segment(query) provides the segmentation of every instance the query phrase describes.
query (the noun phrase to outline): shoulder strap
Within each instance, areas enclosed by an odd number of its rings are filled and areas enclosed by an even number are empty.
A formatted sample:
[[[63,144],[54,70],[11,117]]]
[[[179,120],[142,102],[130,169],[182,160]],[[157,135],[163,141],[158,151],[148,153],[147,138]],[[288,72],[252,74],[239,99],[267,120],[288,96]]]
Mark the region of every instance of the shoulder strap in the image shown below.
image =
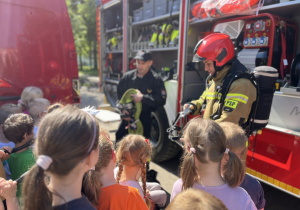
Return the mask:
[[[227,74],[223,80],[224,81],[219,93],[221,93],[222,94],[219,102],[219,106],[217,112],[212,116],[213,120],[219,119],[221,116],[225,100],[228,93],[231,85],[235,80],[244,78],[245,79],[249,79],[256,88],[257,90],[257,84],[256,79],[253,74],[248,73],[248,71],[244,65],[242,65],[237,59],[233,61],[233,64],[231,69],[228,74]]]
[[[250,80],[252,84],[256,87],[257,87],[257,84],[256,79],[253,74],[248,73],[244,72],[240,72],[236,74],[230,74],[225,78],[222,86],[220,92],[222,95],[220,99],[220,103],[224,103],[225,99],[231,85],[235,80],[242,79],[246,79]]]

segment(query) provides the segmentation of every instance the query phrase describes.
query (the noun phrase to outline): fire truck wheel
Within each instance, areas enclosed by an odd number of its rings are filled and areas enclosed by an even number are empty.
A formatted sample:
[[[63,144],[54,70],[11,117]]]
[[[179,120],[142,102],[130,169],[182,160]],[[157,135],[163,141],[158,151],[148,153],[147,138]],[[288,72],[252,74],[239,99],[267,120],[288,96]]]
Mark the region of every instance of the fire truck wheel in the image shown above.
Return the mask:
[[[152,161],[156,162],[160,162],[168,160],[172,158],[177,155],[181,148],[175,143],[168,139],[168,134],[166,131],[169,126],[166,113],[163,107],[159,107],[155,112],[152,112],[151,118],[152,122],[151,131],[152,155]]]

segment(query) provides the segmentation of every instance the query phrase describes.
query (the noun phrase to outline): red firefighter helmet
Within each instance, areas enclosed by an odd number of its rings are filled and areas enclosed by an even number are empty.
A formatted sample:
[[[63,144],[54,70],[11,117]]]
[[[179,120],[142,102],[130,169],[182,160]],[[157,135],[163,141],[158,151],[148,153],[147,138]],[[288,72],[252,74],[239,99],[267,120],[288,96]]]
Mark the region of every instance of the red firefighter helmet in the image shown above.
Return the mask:
[[[195,47],[194,52],[193,62],[197,62],[205,60],[212,60],[216,62],[216,66],[220,67],[224,65],[229,61],[235,56],[234,46],[229,36],[225,34],[219,33],[215,33],[207,36],[200,40]]]

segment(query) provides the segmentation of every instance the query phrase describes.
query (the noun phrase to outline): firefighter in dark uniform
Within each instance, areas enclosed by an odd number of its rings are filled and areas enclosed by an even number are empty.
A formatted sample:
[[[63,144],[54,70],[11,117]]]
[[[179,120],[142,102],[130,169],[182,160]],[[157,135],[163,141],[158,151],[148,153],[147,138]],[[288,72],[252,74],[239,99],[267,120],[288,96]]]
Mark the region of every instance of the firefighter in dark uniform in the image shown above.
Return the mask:
[[[133,88],[138,90],[137,94],[132,94],[131,96],[134,102],[142,102],[142,109],[139,120],[140,120],[143,126],[144,130],[143,134],[146,138],[150,138],[151,124],[151,112],[164,105],[166,101],[166,93],[164,84],[161,78],[156,72],[151,69],[151,66],[153,62],[151,53],[148,51],[140,50],[134,58],[136,61],[136,65],[137,69],[127,72],[120,81],[117,88],[118,100],[120,100],[125,92],[129,89]],[[123,118],[116,133],[116,142],[120,141],[124,136],[128,134],[128,130],[126,128],[130,119],[126,118]]]

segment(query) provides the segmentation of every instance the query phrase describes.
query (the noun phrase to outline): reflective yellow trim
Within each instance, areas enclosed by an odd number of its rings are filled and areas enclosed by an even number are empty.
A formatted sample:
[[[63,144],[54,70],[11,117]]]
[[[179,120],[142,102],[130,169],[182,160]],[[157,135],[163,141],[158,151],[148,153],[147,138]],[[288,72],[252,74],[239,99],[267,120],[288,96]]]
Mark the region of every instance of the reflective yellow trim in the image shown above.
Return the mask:
[[[246,98],[244,99],[248,100],[248,96],[244,95],[245,94],[233,93],[228,93],[227,96],[236,96]]]
[[[294,188],[293,189],[293,193],[299,195],[300,193],[300,189]]]
[[[225,101],[231,99],[229,100],[234,100],[239,101],[246,104],[248,100],[248,97],[246,95],[235,93],[228,93],[226,96],[226,97]]]
[[[297,188],[292,186],[273,178],[254,170],[247,167],[246,170],[247,173],[271,184],[289,192],[296,195],[298,198],[300,195],[300,189]]]

